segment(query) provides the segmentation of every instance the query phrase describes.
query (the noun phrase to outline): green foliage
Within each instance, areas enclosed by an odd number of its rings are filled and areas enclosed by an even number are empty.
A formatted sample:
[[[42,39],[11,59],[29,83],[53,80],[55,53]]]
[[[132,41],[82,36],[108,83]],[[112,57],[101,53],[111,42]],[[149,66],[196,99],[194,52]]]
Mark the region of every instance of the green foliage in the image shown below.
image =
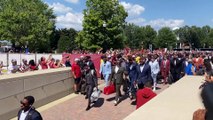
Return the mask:
[[[101,48],[101,47],[97,45],[93,45],[89,47],[88,46],[88,50],[93,51],[91,52],[95,52]]]
[[[174,47],[176,43],[176,36],[173,31],[169,28],[167,27],[163,27],[165,28],[161,28],[158,32],[158,35],[156,39],[155,44],[158,48],[169,48],[171,47],[169,46]]]
[[[77,47],[76,42],[75,44],[75,40],[77,33],[77,31],[71,28],[69,29],[64,29],[56,30],[56,34],[57,32],[56,36],[58,36],[54,39],[60,38],[59,39],[54,41],[56,44],[56,42],[58,43],[57,46],[58,44],[57,48],[58,46],[58,51],[61,52],[67,51],[71,51]]]
[[[83,30],[79,33],[78,38],[75,40],[80,44],[82,44],[82,47],[88,49],[90,46],[95,45],[99,46],[105,49],[114,48],[122,48],[123,42],[123,28],[125,21],[126,16],[127,18],[127,14],[125,11],[123,6],[119,4],[119,0],[87,0],[86,3],[87,8],[85,9],[83,13],[84,13]]]
[[[155,37],[156,39],[157,32],[150,26],[140,27],[133,24],[129,24],[125,26],[125,35],[127,38],[125,42],[125,44],[129,46],[129,47],[134,49],[143,48],[141,47],[145,48],[149,48],[149,45],[152,44],[153,44]]]
[[[70,51],[70,46],[72,45],[68,36],[61,36],[58,42],[58,52],[61,53],[66,51]]]
[[[54,23],[55,16],[53,15],[53,11],[42,0],[2,0],[0,3],[0,39],[10,40],[13,44],[17,43],[21,46],[25,46],[27,42],[28,44],[29,42],[29,47],[31,51],[38,51],[43,52],[48,51],[49,42],[50,36],[54,27],[55,21]]]
[[[126,38],[124,42],[126,46],[127,46],[133,49],[137,49],[141,47],[144,37],[144,34],[141,27],[137,26],[133,24],[128,24],[127,26],[126,24],[124,31]]]
[[[143,27],[143,32],[145,37],[143,41],[143,45],[145,49],[146,47],[146,49],[149,48],[149,45],[154,43],[154,41],[157,35],[157,33],[150,25],[146,25],[148,26]]]

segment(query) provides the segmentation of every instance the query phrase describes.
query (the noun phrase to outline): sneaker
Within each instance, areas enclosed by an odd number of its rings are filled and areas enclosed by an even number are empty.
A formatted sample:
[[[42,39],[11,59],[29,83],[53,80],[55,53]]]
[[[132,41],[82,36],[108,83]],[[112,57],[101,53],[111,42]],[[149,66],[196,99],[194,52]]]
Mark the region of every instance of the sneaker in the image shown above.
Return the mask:
[[[153,91],[156,91],[156,87],[155,88],[154,86]]]
[[[117,106],[118,102],[118,101],[115,100],[114,102],[114,106]]]

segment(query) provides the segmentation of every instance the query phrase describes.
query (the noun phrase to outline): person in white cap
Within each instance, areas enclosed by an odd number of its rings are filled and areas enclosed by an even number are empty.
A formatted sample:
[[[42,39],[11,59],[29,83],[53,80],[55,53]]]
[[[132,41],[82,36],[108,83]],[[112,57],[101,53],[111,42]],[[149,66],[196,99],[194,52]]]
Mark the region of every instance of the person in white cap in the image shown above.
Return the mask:
[[[12,63],[8,68],[8,74],[15,73],[19,71],[19,65],[18,67],[16,59],[12,59],[11,62]]]
[[[20,66],[20,70],[21,72],[25,72],[30,70],[29,67],[28,61],[26,59],[22,59],[22,65]]]

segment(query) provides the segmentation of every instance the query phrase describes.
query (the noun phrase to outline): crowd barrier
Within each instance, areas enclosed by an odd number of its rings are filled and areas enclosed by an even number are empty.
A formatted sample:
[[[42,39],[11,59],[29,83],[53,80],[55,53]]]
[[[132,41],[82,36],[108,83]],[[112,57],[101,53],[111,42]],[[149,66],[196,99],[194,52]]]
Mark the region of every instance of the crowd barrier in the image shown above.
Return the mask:
[[[55,100],[59,99],[72,93],[73,93],[73,91],[72,87],[74,83],[74,81],[71,75],[70,68],[57,68],[59,69],[54,69],[42,70],[24,73],[20,73],[8,75],[2,75],[0,79],[0,107],[1,105],[0,114],[0,120],[7,120],[16,116],[20,107],[20,100],[21,100],[26,96],[31,95],[35,97],[36,101],[34,105],[35,107],[39,107],[47,104]]]

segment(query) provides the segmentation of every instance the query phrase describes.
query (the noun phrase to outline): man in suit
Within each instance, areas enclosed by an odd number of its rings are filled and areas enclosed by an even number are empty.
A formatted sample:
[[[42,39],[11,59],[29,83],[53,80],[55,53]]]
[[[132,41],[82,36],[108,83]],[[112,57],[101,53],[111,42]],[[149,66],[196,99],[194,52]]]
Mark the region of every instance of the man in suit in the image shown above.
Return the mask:
[[[137,79],[137,63],[132,59],[134,58],[129,58],[129,61],[127,65],[127,69],[129,77],[130,84],[129,82],[128,86],[129,84],[129,93],[130,99],[132,99],[136,92],[136,90],[134,86],[135,83]]]
[[[21,108],[18,113],[18,120],[43,120],[42,117],[38,111],[32,106],[35,100],[33,96],[27,96],[20,102],[21,104]]]
[[[121,95],[121,91],[120,90],[122,84],[123,86],[124,80],[127,74],[124,67],[121,66],[122,60],[121,58],[116,61],[116,66],[113,67],[112,73],[112,77],[113,77],[116,89],[116,94],[114,103],[115,107],[118,103],[119,101],[120,103],[120,99],[119,99]]]
[[[107,62],[107,57],[105,56],[103,56],[103,62],[100,67],[100,75],[102,72],[105,82],[105,87],[109,85],[109,78],[112,72],[112,69],[111,64],[108,60]]]
[[[92,94],[94,88],[97,87],[98,87],[98,83],[96,74],[94,70],[92,68],[91,70],[89,66],[85,66],[85,68],[84,68],[86,72],[85,81],[86,79],[86,89],[87,93],[85,99],[88,99],[88,105],[86,109],[87,112],[91,107],[90,105],[91,103],[91,99],[90,98]]]
[[[137,84],[142,84],[142,87],[147,81],[151,81],[152,80],[151,75],[151,69],[150,65],[146,63],[146,60],[143,55],[142,57],[141,55],[140,59],[140,63],[137,67]]]
[[[181,78],[181,74],[183,74],[183,67],[182,69],[183,65],[182,66],[183,62],[183,58],[182,60],[180,53],[177,57],[176,53],[172,59],[171,58],[170,66],[170,70],[174,81],[172,82],[175,82]]]

